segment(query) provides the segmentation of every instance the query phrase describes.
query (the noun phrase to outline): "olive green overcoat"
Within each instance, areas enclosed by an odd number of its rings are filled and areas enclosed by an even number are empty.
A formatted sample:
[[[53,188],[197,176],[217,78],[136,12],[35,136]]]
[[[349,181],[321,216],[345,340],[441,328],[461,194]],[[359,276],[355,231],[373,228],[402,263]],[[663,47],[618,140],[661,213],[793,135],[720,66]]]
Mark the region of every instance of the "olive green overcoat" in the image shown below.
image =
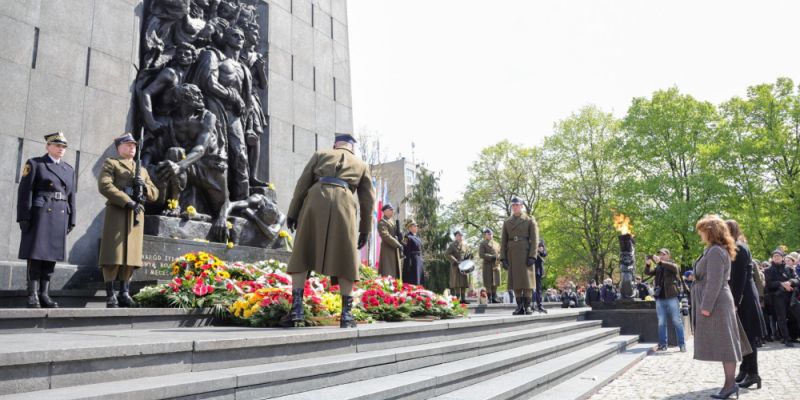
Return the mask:
[[[125,265],[139,268],[143,265],[142,258],[144,227],[144,215],[139,216],[140,221],[139,225],[134,225],[133,210],[124,208],[126,203],[133,201],[125,191],[132,184],[135,176],[135,162],[131,160],[125,160],[121,158],[109,158],[104,161],[98,180],[98,190],[107,199],[101,240],[99,265]],[[145,183],[147,201],[152,202],[158,198],[158,190],[151,180],[145,168],[141,168],[141,176]]]
[[[463,241],[459,242],[455,241],[451,243],[446,251],[447,258],[450,262],[450,288],[470,288],[470,275],[466,275],[461,273],[458,267],[460,262],[464,260],[469,253],[466,245]]]
[[[403,245],[399,242],[395,236],[395,222],[386,218],[382,218],[378,223],[378,232],[381,238],[379,265],[379,274],[382,276],[391,276],[397,278],[401,277],[400,269],[401,265],[400,256],[399,252]]]
[[[500,285],[500,264],[499,259],[500,247],[495,240],[488,241],[484,239],[479,246],[479,256],[482,260],[482,277],[484,286],[489,289]]]
[[[538,251],[538,227],[534,217],[523,213],[519,216],[511,216],[504,222],[501,239],[501,260],[508,260],[510,265],[509,269],[508,288],[515,290],[535,288],[535,280],[534,265],[527,266],[528,258],[536,259]]]
[[[294,246],[287,270],[291,273],[313,271],[333,277],[339,277],[350,280],[358,280],[361,260],[357,246],[358,233],[369,234],[372,228],[372,211],[374,207],[375,195],[369,170],[367,164],[347,149],[341,148],[319,150],[313,154],[299,178],[286,217],[297,220],[297,230],[294,242]],[[337,178],[346,182],[349,188],[319,182],[321,177]],[[357,201],[353,191],[357,194]]]

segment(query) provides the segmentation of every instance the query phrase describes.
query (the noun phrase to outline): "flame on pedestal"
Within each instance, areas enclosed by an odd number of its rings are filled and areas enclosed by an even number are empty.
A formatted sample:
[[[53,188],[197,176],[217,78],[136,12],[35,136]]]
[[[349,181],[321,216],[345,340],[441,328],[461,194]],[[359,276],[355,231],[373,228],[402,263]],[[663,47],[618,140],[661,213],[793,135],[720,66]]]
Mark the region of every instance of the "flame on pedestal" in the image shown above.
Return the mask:
[[[614,228],[618,231],[621,235],[632,234],[632,229],[633,227],[630,221],[630,218],[622,214],[617,214],[615,213],[613,217]]]

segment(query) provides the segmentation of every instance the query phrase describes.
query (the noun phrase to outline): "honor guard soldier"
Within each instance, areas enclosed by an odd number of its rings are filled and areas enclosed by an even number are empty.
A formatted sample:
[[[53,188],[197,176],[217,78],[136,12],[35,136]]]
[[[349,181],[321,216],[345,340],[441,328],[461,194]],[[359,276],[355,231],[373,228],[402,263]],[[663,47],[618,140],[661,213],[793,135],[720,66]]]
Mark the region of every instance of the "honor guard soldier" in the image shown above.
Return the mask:
[[[98,188],[100,193],[107,198],[101,242],[99,263],[101,267],[106,288],[107,300],[106,306],[110,308],[123,307],[130,307],[134,304],[129,292],[130,280],[135,269],[142,266],[142,252],[144,229],[144,201],[152,202],[158,198],[158,190],[151,180],[146,169],[136,165],[137,142],[129,132],[113,140],[119,156],[107,158],[104,162],[98,180]],[[120,281],[119,297],[114,295],[114,283],[116,279]],[[141,191],[142,198],[137,198],[137,191]],[[137,177],[137,170],[141,173]]]
[[[515,294],[517,302],[517,309],[511,314],[516,315],[531,314],[530,306],[532,298],[532,294],[536,281],[534,266],[538,251],[538,228],[534,217],[524,214],[522,200],[513,195],[511,203],[512,215],[505,221],[502,229],[500,258],[509,273],[508,284]]]
[[[459,264],[468,258],[469,252],[466,245],[463,240],[463,234],[459,231],[454,232],[455,241],[450,244],[445,254],[450,262],[450,286],[453,291],[459,298],[461,303],[469,304],[466,298],[466,292],[470,285],[470,275],[462,273],[459,268]]]
[[[423,248],[422,240],[417,234],[419,229],[417,223],[413,220],[406,223],[406,228],[408,232],[403,243],[404,247],[404,256],[405,256],[402,275],[403,282],[415,285],[424,285],[424,272],[422,252]]]
[[[490,291],[488,301],[492,303],[502,303],[497,296],[497,288],[500,284],[500,264],[499,259],[500,247],[497,242],[493,239],[493,232],[489,227],[483,230],[484,239],[479,246],[479,256],[483,261],[482,272],[483,284]]]
[[[542,281],[544,274],[544,260],[547,256],[547,250],[543,239],[539,239],[538,246],[538,253],[535,262],[535,275],[536,279],[535,292],[536,311],[540,313],[547,313],[547,310],[544,309],[542,305]]]
[[[402,244],[397,234],[399,232],[394,220],[394,209],[392,205],[388,203],[382,207],[383,216],[379,222],[377,229],[381,239],[380,249],[379,272],[380,276],[391,276],[396,278],[400,278],[400,265]]]
[[[45,135],[47,154],[26,160],[18,189],[17,220],[22,231],[18,258],[27,260],[27,307],[32,308],[57,308],[58,304],[49,297],[50,281],[57,261],[64,261],[66,257],[66,235],[75,227],[75,170],[62,159],[68,145],[67,140],[62,131]]]
[[[350,134],[336,134],[333,148],[314,152],[298,180],[287,214],[287,226],[292,232],[297,231],[294,248],[287,269],[292,278],[292,309],[280,322],[281,326],[288,327],[302,325],[305,319],[303,305],[304,285],[309,272],[314,271],[334,278],[339,285],[342,302],[340,328],[357,327],[351,311],[353,302],[352,291],[354,281],[358,280],[361,261],[359,251],[366,243],[372,228],[372,213],[375,197],[372,181],[367,164],[354,154],[355,139]],[[358,196],[358,208],[354,196]]]

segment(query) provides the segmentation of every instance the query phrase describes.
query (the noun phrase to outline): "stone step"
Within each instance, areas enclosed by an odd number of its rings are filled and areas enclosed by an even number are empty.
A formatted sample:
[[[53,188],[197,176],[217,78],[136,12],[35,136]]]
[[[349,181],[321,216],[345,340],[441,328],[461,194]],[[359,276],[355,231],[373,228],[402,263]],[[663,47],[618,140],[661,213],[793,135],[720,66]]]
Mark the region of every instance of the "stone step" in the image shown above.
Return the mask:
[[[470,358],[412,370],[388,376],[320,389],[276,398],[280,400],[308,400],[328,398],[356,400],[391,399],[399,398],[408,399],[423,399],[456,392],[465,392],[464,396],[469,395],[470,390],[460,388],[477,386],[492,379],[497,379],[506,376],[512,371],[530,366],[541,369],[553,359],[563,356],[567,357],[597,343],[606,341],[618,335],[619,330],[615,328],[598,328],[592,330],[566,335],[548,340],[542,343],[527,344],[514,348],[475,356]],[[454,396],[447,399],[463,399],[468,397]]]
[[[502,353],[510,355],[516,348],[538,342],[539,356],[544,356],[556,350],[562,350],[569,346],[581,346],[588,340],[613,334],[617,330],[601,327],[597,324],[580,321],[550,326],[429,344],[332,356],[311,358],[252,366],[175,374],[33,392],[0,398],[38,399],[43,398],[74,399],[123,399],[142,398],[155,399],[194,396],[198,398],[212,398],[225,394],[238,399],[259,399],[342,385],[357,381],[373,379],[438,365],[444,366],[453,364],[460,360],[472,365],[471,359],[480,355]]]
[[[469,312],[475,314],[511,314],[516,308],[516,304],[505,303],[480,305],[474,302],[468,305]],[[548,302],[541,304],[546,310],[557,309],[561,309],[561,303]],[[587,307],[583,310],[590,311],[592,308]]]
[[[515,316],[475,316],[471,318],[425,322],[380,323],[349,329],[325,327],[293,329],[258,329],[238,327],[212,327],[204,328],[47,331],[40,333],[19,333],[2,335],[4,346],[0,347],[0,394],[17,393],[79,385],[125,380],[133,376],[144,377],[252,366],[305,358],[331,356],[471,339],[476,341],[480,338],[504,333],[540,328],[582,320],[585,312],[573,310],[558,310],[559,312],[547,315]],[[586,323],[598,327],[599,322]]]
[[[560,355],[543,363],[513,370],[507,373],[457,390],[439,394],[433,399],[440,400],[493,400],[525,398],[568,378],[581,371],[626,350],[630,346],[635,345],[638,340],[636,336],[617,336],[612,339],[594,343],[589,346]],[[559,399],[568,399],[571,397],[553,397]]]
[[[194,327],[210,326],[213,322],[215,317],[210,309],[197,309],[187,310],[176,308],[118,308],[114,309],[98,308],[59,308],[57,309],[0,309],[0,335],[14,333],[32,333],[50,330],[84,330],[88,329],[99,330],[144,329]]]
[[[598,390],[625,372],[655,350],[653,344],[639,343],[629,347],[623,352],[609,358],[560,383],[555,386],[529,398],[529,400],[573,399],[580,400],[589,398]]]
[[[83,284],[81,288],[76,288],[53,290],[50,291],[50,296],[63,308],[105,308],[106,300],[105,285],[101,282],[89,282]],[[27,304],[27,291],[22,289],[14,290],[0,290],[0,309],[7,308],[26,308]],[[130,291],[132,295],[136,294],[141,288],[169,281],[155,280],[145,280],[143,281],[132,281],[130,287]],[[118,282],[115,289],[119,289]]]

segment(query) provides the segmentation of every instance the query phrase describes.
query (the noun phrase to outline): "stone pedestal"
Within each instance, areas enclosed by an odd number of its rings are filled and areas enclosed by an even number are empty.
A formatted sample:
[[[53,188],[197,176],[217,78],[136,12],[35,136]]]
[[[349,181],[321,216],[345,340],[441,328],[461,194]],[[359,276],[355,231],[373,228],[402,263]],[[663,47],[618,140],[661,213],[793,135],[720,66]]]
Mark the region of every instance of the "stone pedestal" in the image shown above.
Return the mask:
[[[176,239],[193,240],[197,239],[204,240],[211,240],[209,234],[212,224],[209,222],[193,220],[186,220],[176,217],[169,217],[157,215],[146,215],[144,229],[146,235]],[[278,235],[280,225],[271,226],[271,236],[267,236],[252,223],[242,217],[228,217],[233,226],[230,233],[232,241],[237,245],[267,248],[271,247]]]
[[[132,280],[147,280],[172,279],[166,270],[178,258],[187,252],[204,251],[212,254],[224,261],[230,263],[238,261],[247,262],[253,262],[271,259],[287,262],[291,253],[287,251],[238,245],[229,249],[225,244],[200,241],[168,238],[145,235],[143,245],[143,258],[144,266],[135,272]]]
[[[639,335],[641,342],[658,343],[658,321],[654,301],[649,302],[641,301],[618,301],[617,303],[611,304],[598,303],[592,305],[592,310],[586,314],[586,320],[603,320],[603,327],[621,327],[621,335]],[[677,347],[676,335],[672,323],[668,320],[668,345]],[[691,336],[691,326],[689,317],[681,315],[683,321],[685,338]]]

